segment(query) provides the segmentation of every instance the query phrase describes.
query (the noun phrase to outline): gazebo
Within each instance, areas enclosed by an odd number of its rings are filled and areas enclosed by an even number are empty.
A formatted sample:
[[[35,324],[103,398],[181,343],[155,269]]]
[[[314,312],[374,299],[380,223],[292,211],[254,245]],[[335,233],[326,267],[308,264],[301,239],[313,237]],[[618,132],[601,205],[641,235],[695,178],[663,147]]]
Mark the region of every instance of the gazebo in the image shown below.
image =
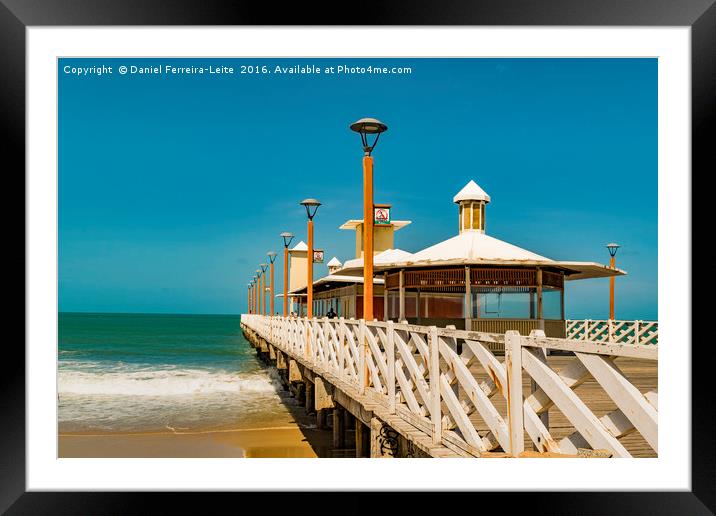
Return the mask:
[[[344,275],[337,272],[329,261],[329,274],[313,282],[313,315],[321,318],[332,307],[339,317],[362,319],[363,311],[363,276],[354,275]],[[375,318],[383,321],[384,307],[384,279],[377,276],[374,280],[374,294]],[[406,259],[411,254],[398,249],[389,249],[374,255],[374,262],[378,264],[383,263],[390,263],[398,258]],[[289,295],[299,299],[299,314],[306,314],[306,285],[290,291]],[[363,258],[347,260],[345,264],[362,271]]]
[[[593,262],[574,262],[553,260],[487,235],[485,210],[491,196],[471,180],[452,200],[458,205],[458,235],[410,255],[374,262],[375,275],[384,279],[383,319],[408,322],[414,324],[443,326],[452,325],[459,329],[500,333],[512,329],[526,335],[534,329],[542,329],[548,337],[565,337],[564,294],[565,281],[623,275],[624,271]],[[337,273],[343,275],[355,275],[362,273],[362,263],[349,259]]]

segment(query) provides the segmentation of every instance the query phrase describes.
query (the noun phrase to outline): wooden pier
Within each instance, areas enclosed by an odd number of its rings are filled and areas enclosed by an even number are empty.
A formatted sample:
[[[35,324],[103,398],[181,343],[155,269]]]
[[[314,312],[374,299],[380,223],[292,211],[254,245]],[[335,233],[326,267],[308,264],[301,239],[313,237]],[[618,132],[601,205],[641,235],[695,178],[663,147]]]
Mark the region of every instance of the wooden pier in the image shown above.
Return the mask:
[[[496,334],[377,321],[272,317],[242,314],[241,327],[245,337],[268,362],[277,368],[285,384],[310,413],[315,411],[317,428],[327,428],[330,420],[335,448],[351,447],[346,441],[346,428],[354,428],[355,454],[360,457],[656,457],[658,448],[658,419],[657,394],[658,344],[648,345],[547,338],[538,330],[525,337],[515,332]],[[504,357],[492,352],[504,348]]]

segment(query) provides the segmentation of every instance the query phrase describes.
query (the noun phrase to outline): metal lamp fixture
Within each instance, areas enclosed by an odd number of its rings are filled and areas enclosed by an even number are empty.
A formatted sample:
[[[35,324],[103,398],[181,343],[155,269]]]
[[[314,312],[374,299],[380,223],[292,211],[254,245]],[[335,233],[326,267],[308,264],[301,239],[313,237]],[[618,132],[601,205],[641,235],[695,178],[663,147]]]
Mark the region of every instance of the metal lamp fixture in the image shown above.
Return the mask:
[[[615,279],[613,275],[610,279],[610,303],[609,316],[610,320],[615,320]],[[609,252],[610,256],[610,268],[615,269],[615,256],[620,245],[615,243],[610,243],[606,246]]]
[[[282,232],[280,235],[283,240],[284,247],[284,251],[283,255],[284,259],[283,280],[283,317],[287,317],[288,313],[288,290],[289,286],[288,273],[288,248],[292,241],[294,237],[293,233],[287,232]]]
[[[307,301],[307,316],[309,319],[313,317],[313,309],[312,305],[313,301],[313,218],[315,217],[318,207],[322,204],[317,200],[312,198],[308,198],[299,203],[305,207],[308,219],[307,228],[307,238],[308,242],[307,247],[307,293],[306,297]],[[309,348],[308,344],[306,350],[308,353]]]
[[[363,118],[349,125],[351,130],[360,134],[363,148],[365,155],[370,156],[378,141],[380,134],[388,130],[387,125],[374,118]],[[368,142],[368,135],[376,135],[371,145]]]
[[[308,198],[303,200],[300,204],[304,206],[309,220],[311,220],[314,218],[318,208],[322,204],[317,200],[312,198]]]
[[[249,313],[252,313],[251,294],[252,285],[251,283],[247,283],[247,308]]]
[[[269,258],[270,264],[270,288],[266,289],[270,292],[270,306],[269,315],[274,315],[274,284],[275,286],[274,277],[274,264],[277,254],[275,251],[270,251],[266,253]]]
[[[282,237],[284,246],[286,249],[290,245],[294,237],[293,233],[287,232],[283,232],[279,235]]]

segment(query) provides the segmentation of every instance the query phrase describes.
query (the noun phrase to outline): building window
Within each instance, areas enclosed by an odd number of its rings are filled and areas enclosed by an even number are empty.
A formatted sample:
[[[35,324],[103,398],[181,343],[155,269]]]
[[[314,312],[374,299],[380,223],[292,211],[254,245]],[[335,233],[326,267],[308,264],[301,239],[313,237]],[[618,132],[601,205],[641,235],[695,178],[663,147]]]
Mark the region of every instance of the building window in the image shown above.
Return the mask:
[[[562,317],[562,297],[561,290],[547,287],[543,287],[543,291],[542,300],[543,318],[546,319],[560,320]]]
[[[471,229],[480,229],[480,204],[473,204],[472,207],[472,214]]]
[[[472,298],[473,318],[486,319],[530,319],[532,310],[536,313],[535,300],[532,289],[528,292],[522,291],[522,289],[513,291],[503,288],[495,289],[475,289],[472,294]]]

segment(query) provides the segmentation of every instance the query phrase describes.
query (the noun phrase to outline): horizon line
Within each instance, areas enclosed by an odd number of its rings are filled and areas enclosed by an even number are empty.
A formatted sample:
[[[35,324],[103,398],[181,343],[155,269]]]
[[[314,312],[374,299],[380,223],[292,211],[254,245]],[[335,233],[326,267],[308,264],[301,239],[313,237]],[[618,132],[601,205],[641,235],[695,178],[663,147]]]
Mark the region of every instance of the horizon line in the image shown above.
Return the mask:
[[[196,315],[219,316],[240,316],[242,313],[207,313],[185,312],[133,312],[111,311],[89,311],[67,310],[58,310],[58,314],[106,314],[129,315]]]

